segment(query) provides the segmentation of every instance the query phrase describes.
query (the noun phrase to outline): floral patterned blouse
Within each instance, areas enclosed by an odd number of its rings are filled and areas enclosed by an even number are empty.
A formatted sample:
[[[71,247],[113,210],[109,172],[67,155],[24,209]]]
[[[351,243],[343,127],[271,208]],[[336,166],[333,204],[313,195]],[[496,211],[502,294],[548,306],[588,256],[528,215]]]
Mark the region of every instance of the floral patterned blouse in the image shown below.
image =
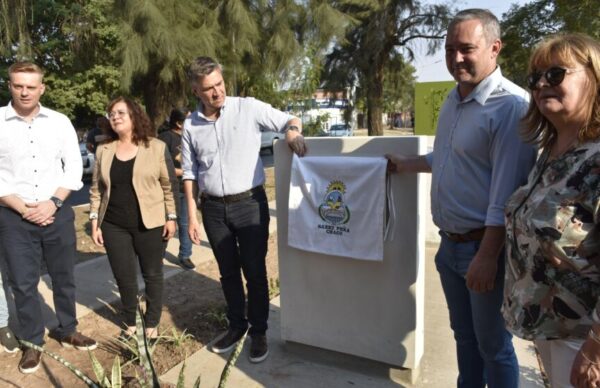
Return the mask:
[[[558,158],[548,161],[548,151],[543,152],[529,176],[527,184],[518,189],[510,198],[506,206],[507,259],[503,306],[502,311],[509,330],[519,337],[529,339],[584,338],[593,322],[600,322],[600,224],[600,139],[577,145]]]

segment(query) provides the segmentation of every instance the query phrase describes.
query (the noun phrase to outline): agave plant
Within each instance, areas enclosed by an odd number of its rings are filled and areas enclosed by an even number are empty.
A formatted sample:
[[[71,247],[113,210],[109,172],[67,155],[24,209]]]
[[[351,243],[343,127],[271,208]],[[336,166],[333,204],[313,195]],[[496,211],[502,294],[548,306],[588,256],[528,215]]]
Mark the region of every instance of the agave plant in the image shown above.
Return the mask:
[[[114,359],[109,377],[104,368],[90,350],[89,354],[93,370],[97,381],[95,381],[89,376],[60,356],[49,351],[39,346],[24,340],[20,340],[20,343],[25,346],[40,351],[59,362],[66,367],[91,388],[122,388],[122,367],[119,355]],[[136,313],[136,334],[134,344],[132,345],[128,343],[127,346],[137,358],[137,365],[136,375],[138,384],[143,388],[160,388],[160,384],[159,379],[152,362],[152,353],[153,347],[145,334],[145,326],[142,316],[141,309],[138,304],[138,310]],[[246,337],[246,333],[238,342],[235,349],[230,355],[221,375],[218,388],[224,388],[229,375],[239,356],[243,348]],[[185,367],[185,359],[178,376],[177,388],[185,388],[185,379],[184,375]],[[200,388],[201,376],[198,376],[192,387]],[[127,341],[119,340],[122,344]]]
[[[225,388],[226,383],[227,379],[241,352],[243,348],[247,334],[247,331],[243,336],[238,342],[234,350],[229,357],[227,362],[222,372],[219,383],[218,388]]]

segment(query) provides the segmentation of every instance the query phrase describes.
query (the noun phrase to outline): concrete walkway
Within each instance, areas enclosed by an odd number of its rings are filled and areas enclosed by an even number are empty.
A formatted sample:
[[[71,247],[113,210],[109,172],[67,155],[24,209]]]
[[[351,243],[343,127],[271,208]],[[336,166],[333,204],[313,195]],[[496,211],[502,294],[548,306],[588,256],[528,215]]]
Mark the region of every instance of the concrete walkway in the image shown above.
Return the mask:
[[[425,351],[421,363],[420,376],[414,385],[407,382],[402,371],[384,364],[352,356],[303,345],[283,342],[280,337],[279,297],[271,301],[268,337],[270,350],[269,358],[260,364],[252,364],[247,360],[249,339],[228,380],[228,386],[233,387],[313,388],[370,387],[420,387],[435,388],[456,386],[457,367],[453,336],[449,327],[448,312],[433,260],[437,245],[428,245],[426,253]],[[214,354],[204,348],[186,359],[186,386],[191,386],[199,374],[205,387],[217,387],[222,369],[226,362],[226,356]],[[525,388],[544,387],[533,348],[529,342],[515,339],[514,343],[517,351],[520,365],[520,387]],[[163,381],[176,384],[182,363],[161,377]]]
[[[271,301],[268,333],[270,350],[270,357],[261,364],[251,364],[247,359],[248,348],[244,349],[228,380],[228,387],[270,387],[285,388],[326,387],[330,388],[343,387],[454,387],[457,374],[454,340],[449,325],[447,309],[433,260],[437,246],[431,243],[426,250],[425,352],[421,362],[420,375],[414,385],[407,382],[402,371],[381,363],[303,345],[283,342],[280,338],[279,297]],[[77,265],[75,273],[77,286],[77,316],[81,317],[109,302],[118,299],[117,289],[105,255],[94,259]],[[226,360],[225,356],[214,354],[204,348],[186,359],[186,386],[192,386],[197,376],[201,375],[202,387],[216,387]],[[520,365],[520,388],[544,387],[533,348],[529,342],[514,339]],[[39,290],[48,307],[44,314],[48,327],[56,326],[56,321],[51,310],[53,306],[50,281],[44,275]],[[172,239],[168,247],[168,255],[164,270],[166,278],[181,272],[181,268],[169,260],[175,260],[178,249],[178,240]],[[207,241],[203,241],[200,247],[195,246],[192,260],[197,264],[214,258]],[[176,384],[181,364],[161,376],[162,381]],[[275,203],[270,203],[272,217],[275,218]],[[277,220],[271,219],[271,232],[275,230]]]

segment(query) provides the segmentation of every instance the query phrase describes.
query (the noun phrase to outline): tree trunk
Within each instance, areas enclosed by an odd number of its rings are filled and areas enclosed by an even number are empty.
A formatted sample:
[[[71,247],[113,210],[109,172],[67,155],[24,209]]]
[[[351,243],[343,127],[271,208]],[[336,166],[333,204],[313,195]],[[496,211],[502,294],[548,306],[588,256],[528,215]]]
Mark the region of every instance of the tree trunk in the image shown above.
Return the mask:
[[[173,108],[186,106],[187,100],[185,93],[176,83],[166,84],[160,81],[158,72],[150,72],[142,81],[143,102],[147,113],[156,131],[169,117],[170,113]]]
[[[168,113],[166,107],[162,103],[159,91],[155,84],[148,82],[143,90],[143,95],[144,103],[148,116],[149,116],[155,130],[157,130],[167,117]]]
[[[380,61],[375,61],[368,70],[367,99],[368,132],[368,136],[382,136],[383,134],[382,116],[383,112],[383,85],[384,75],[383,66]]]

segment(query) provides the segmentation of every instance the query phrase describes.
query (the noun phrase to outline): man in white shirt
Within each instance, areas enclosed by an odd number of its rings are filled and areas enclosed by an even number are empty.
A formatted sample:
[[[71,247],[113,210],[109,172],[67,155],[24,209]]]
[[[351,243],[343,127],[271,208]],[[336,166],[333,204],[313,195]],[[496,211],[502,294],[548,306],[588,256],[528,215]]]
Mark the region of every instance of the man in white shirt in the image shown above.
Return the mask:
[[[76,240],[74,226],[74,214],[71,207],[63,204],[70,192],[81,188],[82,164],[76,133],[68,118],[58,112],[42,107],[39,101],[45,90],[42,70],[34,63],[20,62],[8,67],[9,87],[12,99],[8,106],[0,108],[0,247],[6,260],[8,276],[14,295],[18,319],[20,324],[17,334],[19,338],[41,346],[44,342],[44,324],[37,289],[40,278],[41,261],[44,260],[51,279],[55,309],[59,326],[50,334],[66,347],[74,347],[80,350],[91,350],[96,348],[96,341],[76,332],[75,289],[74,272]],[[22,373],[33,373],[39,368],[41,352],[25,347],[18,367]]]

